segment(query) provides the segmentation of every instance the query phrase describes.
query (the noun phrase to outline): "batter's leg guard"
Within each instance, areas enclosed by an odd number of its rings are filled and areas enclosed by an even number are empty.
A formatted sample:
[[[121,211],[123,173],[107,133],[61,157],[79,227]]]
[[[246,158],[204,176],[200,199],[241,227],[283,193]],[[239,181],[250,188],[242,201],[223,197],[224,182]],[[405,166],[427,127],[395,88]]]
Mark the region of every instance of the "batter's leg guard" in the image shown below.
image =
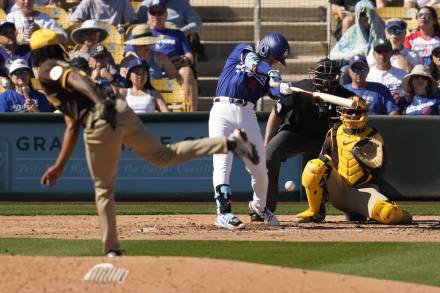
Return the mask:
[[[215,188],[215,198],[217,206],[217,213],[220,214],[230,213],[232,212],[231,203],[231,189],[230,185],[226,184],[220,184],[222,185],[217,185]]]
[[[384,224],[410,224],[412,221],[412,215],[408,212],[402,209],[393,202],[386,200],[377,201],[372,210],[372,218],[377,221]]]
[[[322,158],[314,159],[308,162],[303,172],[302,177],[302,183],[305,189],[308,201],[309,209],[301,213],[296,215],[296,222],[322,222],[325,218],[325,205],[323,200],[324,196],[324,189],[322,185],[322,178],[326,175],[329,168],[326,165],[328,161],[327,156]]]

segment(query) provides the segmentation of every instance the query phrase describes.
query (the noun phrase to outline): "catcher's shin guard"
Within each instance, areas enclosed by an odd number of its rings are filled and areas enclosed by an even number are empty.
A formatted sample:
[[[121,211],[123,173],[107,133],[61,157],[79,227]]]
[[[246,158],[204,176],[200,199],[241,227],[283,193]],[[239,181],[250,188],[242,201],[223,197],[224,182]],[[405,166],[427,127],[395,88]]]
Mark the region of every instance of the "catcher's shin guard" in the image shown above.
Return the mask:
[[[230,185],[224,184],[220,184],[222,185],[217,185],[215,188],[215,198],[217,206],[217,213],[225,214],[227,213],[231,213],[231,189]]]
[[[410,224],[412,221],[412,215],[406,211],[402,209],[393,202],[386,200],[377,201],[372,210],[372,218],[377,221],[384,224]]]
[[[322,178],[326,175],[329,168],[325,165],[331,160],[327,157],[322,158],[314,159],[308,162],[303,172],[302,177],[302,183],[305,189],[308,201],[309,209],[301,213],[296,216],[299,220],[302,219],[306,221],[320,222],[324,220],[325,216],[325,207],[323,204],[323,199],[324,189],[321,184]]]

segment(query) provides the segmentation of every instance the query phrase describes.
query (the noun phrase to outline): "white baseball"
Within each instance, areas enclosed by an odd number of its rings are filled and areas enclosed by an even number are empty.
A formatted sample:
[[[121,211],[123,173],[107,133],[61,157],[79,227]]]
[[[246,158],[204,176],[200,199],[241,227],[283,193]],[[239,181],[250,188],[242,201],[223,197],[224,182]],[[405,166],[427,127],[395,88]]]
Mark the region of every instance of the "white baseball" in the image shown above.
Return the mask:
[[[285,190],[288,191],[294,191],[295,187],[295,183],[292,181],[286,181],[285,184]]]

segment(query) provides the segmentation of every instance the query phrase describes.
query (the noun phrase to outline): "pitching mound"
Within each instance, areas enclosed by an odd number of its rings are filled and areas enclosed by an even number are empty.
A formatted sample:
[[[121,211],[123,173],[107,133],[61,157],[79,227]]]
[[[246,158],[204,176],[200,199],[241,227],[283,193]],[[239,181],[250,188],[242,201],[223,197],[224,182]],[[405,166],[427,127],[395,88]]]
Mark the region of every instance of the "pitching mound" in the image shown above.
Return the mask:
[[[218,292],[239,292],[243,293],[270,292],[335,292],[339,293],[352,292],[373,292],[377,293],[408,292],[419,292],[430,293],[439,292],[439,288],[421,285],[328,273],[276,267],[249,263],[196,258],[158,257],[124,257],[115,259],[92,257],[34,257],[0,256],[0,281],[3,292],[39,293],[62,292],[187,292],[195,293]],[[128,278],[122,283],[102,284],[83,281],[84,276],[94,265],[110,261],[115,267],[129,269]]]

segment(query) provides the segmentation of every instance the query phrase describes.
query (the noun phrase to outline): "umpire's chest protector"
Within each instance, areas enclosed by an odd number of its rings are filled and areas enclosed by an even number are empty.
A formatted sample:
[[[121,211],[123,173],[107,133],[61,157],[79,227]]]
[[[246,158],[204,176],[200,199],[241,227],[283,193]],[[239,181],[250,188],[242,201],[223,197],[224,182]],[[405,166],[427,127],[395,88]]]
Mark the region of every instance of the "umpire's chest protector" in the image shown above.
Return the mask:
[[[359,162],[353,157],[352,150],[356,143],[363,139],[367,137],[371,130],[370,128],[365,128],[361,133],[353,134],[348,134],[343,131],[343,126],[341,125],[337,130],[336,138],[338,150],[337,149],[338,157],[338,173],[344,180],[348,186],[352,186],[359,182],[360,179],[368,179],[366,180],[362,180],[362,183],[366,182],[371,178],[365,178],[366,176],[370,177],[363,169]]]

